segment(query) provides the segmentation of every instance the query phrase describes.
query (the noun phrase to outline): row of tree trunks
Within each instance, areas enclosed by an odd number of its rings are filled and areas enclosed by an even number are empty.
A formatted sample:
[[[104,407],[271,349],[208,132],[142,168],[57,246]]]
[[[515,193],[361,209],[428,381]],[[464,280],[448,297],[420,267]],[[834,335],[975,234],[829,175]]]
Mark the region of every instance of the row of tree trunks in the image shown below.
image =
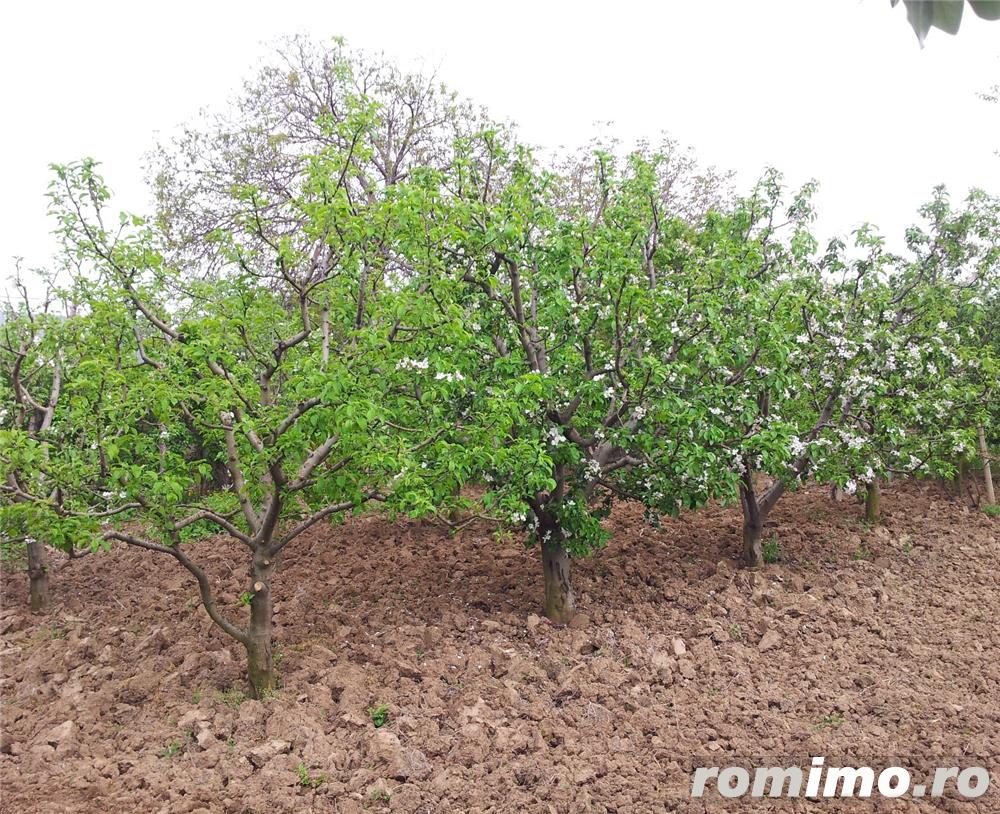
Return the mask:
[[[272,649],[273,603],[270,591],[270,581],[275,563],[258,555],[254,559],[251,571],[251,616],[246,645],[251,691],[257,698],[275,689],[277,682]],[[572,620],[575,612],[575,598],[570,578],[571,566],[569,552],[558,543],[542,542],[540,546],[544,586],[544,614],[554,622],[565,624]],[[743,514],[743,560],[749,568],[763,567],[762,535],[772,501],[758,502],[755,483],[750,479],[739,488]],[[27,544],[31,611],[43,611],[49,604],[48,576],[43,543],[35,541]],[[881,494],[877,479],[867,483],[865,499],[865,520],[873,524],[879,522]],[[983,428],[979,428],[979,444],[983,462],[988,504],[993,505],[996,501],[992,481],[992,473]],[[562,539],[561,530],[553,517],[545,513],[540,519],[539,527],[543,537],[552,540]],[[841,493],[835,486],[830,496],[839,501]]]

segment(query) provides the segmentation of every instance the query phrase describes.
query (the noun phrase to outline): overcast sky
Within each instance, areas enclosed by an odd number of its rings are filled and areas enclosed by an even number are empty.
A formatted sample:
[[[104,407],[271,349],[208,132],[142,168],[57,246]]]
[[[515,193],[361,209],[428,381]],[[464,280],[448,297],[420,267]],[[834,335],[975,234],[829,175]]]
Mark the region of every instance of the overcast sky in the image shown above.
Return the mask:
[[[157,133],[167,134],[203,107],[222,104],[267,51],[267,42],[282,34],[343,35],[353,47],[383,52],[404,67],[434,70],[448,85],[517,124],[524,139],[546,147],[585,144],[600,121],[625,142],[665,132],[695,149],[701,161],[737,171],[740,189],[746,188],[767,164],[780,168],[791,184],[818,178],[819,235],[845,234],[866,219],[897,239],[935,184],[946,183],[957,197],[974,185],[1000,194],[1000,105],[983,102],[976,94],[1000,81],[1000,23],[983,23],[968,8],[957,38],[933,29],[921,50],[900,6],[892,10],[889,0],[736,0],[639,2],[420,2],[180,2],[145,4],[126,2],[8,4],[0,42],[5,173],[0,205],[0,276],[6,277],[15,255],[36,266],[47,263],[53,252],[45,195],[49,164],[91,155],[101,161],[119,209],[149,210],[141,164]]]

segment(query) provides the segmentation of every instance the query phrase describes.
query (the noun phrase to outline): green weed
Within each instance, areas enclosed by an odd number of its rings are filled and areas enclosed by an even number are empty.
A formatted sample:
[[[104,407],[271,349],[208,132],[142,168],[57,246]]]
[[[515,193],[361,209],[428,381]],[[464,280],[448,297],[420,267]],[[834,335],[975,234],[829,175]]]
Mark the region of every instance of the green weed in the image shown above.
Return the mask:
[[[367,713],[376,728],[380,728],[389,722],[389,706],[386,704],[379,704],[379,705],[368,709]]]
[[[246,693],[236,688],[231,688],[224,691],[219,695],[222,702],[231,708],[236,709],[247,699]]]
[[[826,716],[819,721],[814,728],[817,731],[821,731],[829,728],[838,729],[844,724],[845,720],[839,713],[833,713]]]
[[[182,744],[177,740],[173,740],[162,750],[158,753],[158,757],[165,758],[172,758],[181,752],[182,748]]]
[[[322,773],[312,776],[306,766],[300,762],[296,768],[299,785],[305,788],[317,788],[327,779],[327,775]]]

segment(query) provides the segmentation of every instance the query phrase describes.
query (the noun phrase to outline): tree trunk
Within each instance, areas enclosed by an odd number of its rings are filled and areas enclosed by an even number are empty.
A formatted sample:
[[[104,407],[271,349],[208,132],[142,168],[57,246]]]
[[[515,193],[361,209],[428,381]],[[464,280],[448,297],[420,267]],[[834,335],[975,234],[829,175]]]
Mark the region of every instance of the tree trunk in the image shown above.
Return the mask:
[[[865,520],[870,524],[877,524],[880,517],[880,488],[877,480],[873,479],[866,485],[865,510]]]
[[[835,502],[842,502],[844,498],[845,494],[843,489],[837,484],[833,484],[831,487],[831,500]]]
[[[274,664],[272,635],[273,629],[273,602],[270,590],[270,580],[274,566],[274,562],[261,553],[255,553],[251,572],[251,584],[250,621],[246,646],[248,658],[248,671],[251,696],[259,699],[266,696],[277,687],[277,677]]]
[[[544,615],[556,623],[567,624],[575,615],[575,599],[570,579],[570,555],[561,543],[564,536],[557,518],[553,513],[543,507],[535,507],[534,512],[538,522],[537,535],[542,563],[545,596]]]
[[[986,441],[984,428],[981,424],[978,428],[978,437],[980,453],[983,463],[987,505],[996,505],[996,498],[992,478],[992,472],[988,448]]]
[[[542,561],[545,593],[545,615],[554,622],[566,624],[573,618],[575,611],[575,599],[570,580],[570,558],[568,552],[560,544],[540,543]]]
[[[30,587],[30,608],[32,612],[41,612],[49,606],[49,584],[44,545],[37,540],[26,544]]]
[[[461,520],[462,514],[459,505],[453,505],[449,508],[448,515],[448,520],[452,523],[457,523]],[[452,491],[452,496],[456,502],[461,499],[461,484],[456,484]]]
[[[762,536],[763,526],[758,516],[756,521],[744,517],[743,532],[743,555],[745,564],[751,568],[758,568],[765,565],[762,548]]]
[[[762,548],[762,535],[765,518],[758,503],[752,478],[745,477],[740,488],[740,499],[743,516],[743,556],[744,564],[750,568],[759,568],[765,565]]]
[[[540,507],[535,509],[535,517],[538,521],[538,547],[541,551],[542,563],[542,574],[545,584],[545,615],[554,622],[567,625],[576,612],[576,599],[573,595],[573,587],[569,579],[569,569],[570,563],[569,552],[559,543],[563,538],[563,533],[555,516],[549,511]]]

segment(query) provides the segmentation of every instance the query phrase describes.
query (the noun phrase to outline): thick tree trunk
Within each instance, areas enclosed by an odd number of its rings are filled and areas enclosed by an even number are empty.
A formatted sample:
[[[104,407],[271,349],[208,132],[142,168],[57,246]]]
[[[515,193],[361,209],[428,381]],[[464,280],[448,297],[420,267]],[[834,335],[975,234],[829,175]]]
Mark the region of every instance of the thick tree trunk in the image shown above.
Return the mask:
[[[878,523],[880,516],[880,488],[877,480],[873,479],[866,485],[865,508],[865,520],[870,524],[874,524]]]
[[[570,579],[571,567],[569,554],[562,544],[564,536],[556,516],[542,506],[536,506],[534,510],[538,525],[537,530],[543,575],[545,597],[544,612],[546,617],[557,623],[566,624],[572,619],[575,613],[575,599]]]
[[[744,564],[750,568],[760,568],[765,564],[762,547],[762,533],[766,517],[757,500],[752,478],[746,477],[740,489],[740,499],[743,516],[743,556]]]
[[[978,437],[980,453],[983,462],[984,478],[985,484],[987,505],[996,505],[996,497],[992,477],[992,472],[988,447],[986,441],[984,428],[981,424],[978,428]]]
[[[545,615],[554,622],[566,624],[573,618],[575,611],[575,599],[570,580],[570,558],[568,552],[561,545],[549,543],[540,543],[543,570],[545,593]]]
[[[274,562],[266,558],[265,554],[257,553],[254,557],[251,573],[250,625],[247,631],[248,638],[246,644],[248,659],[248,673],[251,696],[258,699],[266,696],[277,687],[277,676],[274,664],[273,651],[273,603],[270,587],[270,581],[274,566]]]
[[[44,545],[38,541],[26,543],[28,566],[28,571],[30,587],[30,608],[32,612],[41,612],[49,606],[49,584]]]
[[[843,489],[836,484],[831,485],[831,500],[835,502],[842,502],[844,498],[845,494]]]
[[[751,568],[758,568],[765,565],[762,548],[762,537],[763,525],[759,518],[755,521],[744,517],[743,532],[743,556],[745,564]]]

